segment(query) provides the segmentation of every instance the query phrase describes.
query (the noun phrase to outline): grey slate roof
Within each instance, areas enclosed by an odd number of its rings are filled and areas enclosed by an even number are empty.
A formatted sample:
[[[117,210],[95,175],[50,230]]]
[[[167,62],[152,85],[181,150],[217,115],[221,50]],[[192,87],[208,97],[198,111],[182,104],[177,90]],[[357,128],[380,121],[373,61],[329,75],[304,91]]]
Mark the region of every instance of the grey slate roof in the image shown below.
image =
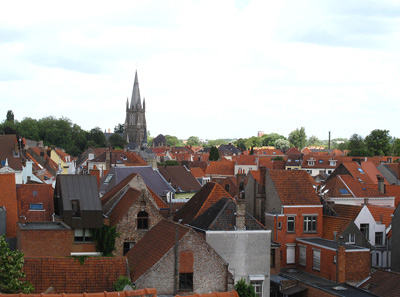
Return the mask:
[[[341,246],[346,247],[344,248],[348,251],[354,250],[355,251],[360,251],[362,250],[369,251],[369,249],[364,247],[352,245],[345,244],[326,239],[318,237],[312,237],[308,238],[296,238],[297,241],[300,241],[324,247],[325,248],[337,250]]]
[[[202,230],[225,231],[236,230],[236,216],[235,216],[237,204],[231,199],[223,197],[214,204],[189,224],[191,226]],[[245,219],[246,230],[264,230],[260,223],[257,222],[256,219],[246,212]]]
[[[133,166],[131,167],[113,167],[109,170],[108,174],[104,176],[100,183],[100,193],[105,194],[111,189],[118,184],[129,175],[133,173],[137,173],[140,174],[146,185],[154,191],[157,195],[162,196],[168,191],[175,192],[175,191],[166,181],[159,172],[152,169],[151,166]]]
[[[61,189],[63,208],[64,211],[72,210],[71,201],[72,200],[78,199],[80,203],[80,208],[82,211],[89,210],[97,210],[102,211],[102,206],[100,200],[97,184],[96,176],[86,175],[57,175],[57,181],[58,185]]]
[[[393,170],[393,166],[390,166],[390,164],[381,164],[377,166],[377,168],[379,171],[386,179],[390,184],[394,184],[397,185],[399,181],[398,179],[398,177],[399,179],[397,170]]]

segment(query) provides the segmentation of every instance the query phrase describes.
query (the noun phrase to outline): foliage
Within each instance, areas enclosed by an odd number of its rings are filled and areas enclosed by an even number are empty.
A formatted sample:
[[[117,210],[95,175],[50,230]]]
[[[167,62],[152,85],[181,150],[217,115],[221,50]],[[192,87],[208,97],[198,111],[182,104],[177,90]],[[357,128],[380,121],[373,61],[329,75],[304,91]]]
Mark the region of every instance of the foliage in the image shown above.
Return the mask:
[[[255,289],[254,289],[253,285],[249,284],[246,284],[245,280],[242,277],[234,286],[234,288],[237,292],[239,296],[240,297],[256,297]]]
[[[114,149],[118,148],[123,149],[126,144],[127,144],[125,139],[119,135],[118,134],[114,134],[109,137],[108,141],[111,147]]]
[[[398,137],[396,140],[395,138],[391,146],[391,155],[398,156],[400,156],[400,140]]]
[[[284,161],[283,157],[281,156],[277,156],[272,159],[272,160],[277,161]]]
[[[262,145],[265,146],[274,146],[276,141],[279,139],[287,140],[286,139],[286,137],[277,133],[271,133],[269,134],[265,134],[261,137],[262,141]]]
[[[320,146],[324,143],[321,140],[316,137],[316,136],[313,135],[309,137],[307,141],[307,145],[310,146]]]
[[[350,150],[363,150],[366,148],[365,145],[363,137],[355,133],[350,137],[348,142],[347,145],[347,149]]]
[[[217,147],[213,146],[212,146],[210,150],[209,161],[217,161],[220,157],[219,151],[218,151]]]
[[[152,147],[153,140],[153,136],[152,138],[149,130],[147,130],[147,145],[148,147]]]
[[[263,143],[262,139],[259,137],[254,136],[248,139],[249,143],[250,141],[250,146],[253,147],[261,147]]]
[[[120,124],[117,124],[114,128],[114,133],[124,133],[124,128],[125,128],[124,124],[118,123]]]
[[[134,291],[136,288],[132,283],[129,277],[120,275],[118,278],[118,280],[114,283],[113,287],[115,292],[116,291],[119,292],[124,290],[125,286],[127,285],[131,286]]]
[[[274,146],[275,148],[280,150],[284,152],[286,152],[290,147],[290,142],[288,140],[282,139],[277,139],[274,144]]]
[[[23,270],[24,261],[23,254],[18,250],[11,251],[7,243],[5,243],[4,235],[0,237],[0,292],[7,294],[19,293],[21,292],[26,294],[30,293],[35,290],[29,282],[21,280],[26,276]]]
[[[167,144],[167,146],[171,147],[180,146],[182,144],[180,140],[175,136],[167,135],[165,135],[166,140]]]
[[[94,127],[96,128],[91,129],[88,135],[88,142],[90,142],[90,144],[94,144],[93,146],[97,148],[100,147],[106,147],[106,139],[104,134],[99,127]]]
[[[242,151],[246,151],[251,145],[249,139],[245,139],[241,138],[237,140],[234,144],[236,147]]]
[[[90,256],[81,255],[79,256],[70,256],[73,258],[77,260],[78,260],[78,262],[82,265],[83,265],[86,259],[87,258]]]
[[[254,147],[251,147],[251,149],[249,155],[254,155]]]
[[[368,149],[352,149],[347,155],[347,156],[362,157],[373,157],[373,153],[372,152],[367,150]]]
[[[92,233],[93,238],[96,243],[96,250],[99,252],[103,253],[103,256],[112,256],[112,253],[115,249],[115,244],[116,238],[120,236],[119,235],[116,230],[116,226],[112,226],[104,225],[102,228],[94,229]]]
[[[199,137],[194,136],[190,136],[187,141],[187,145],[193,146],[198,147],[196,146],[201,146],[201,142],[199,138]]]
[[[14,123],[14,114],[12,110],[8,110],[7,112],[6,119],[7,122],[11,122]]]
[[[298,128],[290,133],[288,139],[291,144],[301,150],[303,148],[306,146],[306,137],[305,128],[303,127],[302,126],[299,130]]]
[[[369,151],[375,156],[380,156],[378,155],[384,156],[389,154],[390,150],[390,146],[389,141],[390,143],[391,137],[389,136],[389,132],[390,131],[386,130],[374,129],[365,139],[365,144]]]
[[[207,144],[203,145],[203,147],[209,147],[214,146],[227,145],[229,142],[227,140],[223,139],[217,139],[215,140],[208,140]]]
[[[169,166],[179,166],[179,165],[178,161],[174,160],[166,160],[164,164],[164,165]]]

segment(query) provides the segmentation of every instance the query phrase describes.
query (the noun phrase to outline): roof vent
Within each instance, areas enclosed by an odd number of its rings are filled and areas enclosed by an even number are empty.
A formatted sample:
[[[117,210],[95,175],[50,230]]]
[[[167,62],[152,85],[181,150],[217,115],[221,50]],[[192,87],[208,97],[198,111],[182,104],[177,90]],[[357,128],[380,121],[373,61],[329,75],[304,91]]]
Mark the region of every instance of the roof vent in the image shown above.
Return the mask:
[[[331,288],[337,291],[347,291],[348,289],[342,286],[336,286],[334,287]]]

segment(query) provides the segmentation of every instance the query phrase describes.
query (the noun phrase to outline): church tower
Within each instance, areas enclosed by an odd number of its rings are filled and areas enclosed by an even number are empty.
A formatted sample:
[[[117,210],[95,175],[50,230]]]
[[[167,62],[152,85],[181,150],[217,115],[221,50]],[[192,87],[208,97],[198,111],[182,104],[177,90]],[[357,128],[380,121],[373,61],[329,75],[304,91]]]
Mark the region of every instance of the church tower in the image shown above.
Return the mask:
[[[124,137],[128,144],[134,142],[139,149],[147,146],[147,128],[145,114],[145,101],[143,98],[143,106],[142,104],[140,94],[137,72],[136,70],[131,100],[130,105],[127,97],[126,108],[126,117],[125,122]]]

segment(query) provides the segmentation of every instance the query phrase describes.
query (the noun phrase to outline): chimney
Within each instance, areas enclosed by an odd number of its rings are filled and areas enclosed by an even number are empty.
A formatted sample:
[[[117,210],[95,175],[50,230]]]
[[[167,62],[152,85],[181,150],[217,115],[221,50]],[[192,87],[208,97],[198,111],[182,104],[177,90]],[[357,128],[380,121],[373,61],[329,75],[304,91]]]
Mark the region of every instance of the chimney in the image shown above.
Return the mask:
[[[328,147],[329,152],[331,148],[331,131],[329,131],[329,134]]]
[[[238,192],[237,200],[236,213],[236,229],[239,230],[246,230],[245,221],[245,214],[246,210],[245,203],[246,205],[244,187],[243,174],[238,174],[238,181],[239,185]]]
[[[385,188],[384,179],[381,175],[377,175],[378,185],[378,191],[384,194],[385,192]]]
[[[111,151],[106,151],[106,170],[110,170],[111,166]]]

